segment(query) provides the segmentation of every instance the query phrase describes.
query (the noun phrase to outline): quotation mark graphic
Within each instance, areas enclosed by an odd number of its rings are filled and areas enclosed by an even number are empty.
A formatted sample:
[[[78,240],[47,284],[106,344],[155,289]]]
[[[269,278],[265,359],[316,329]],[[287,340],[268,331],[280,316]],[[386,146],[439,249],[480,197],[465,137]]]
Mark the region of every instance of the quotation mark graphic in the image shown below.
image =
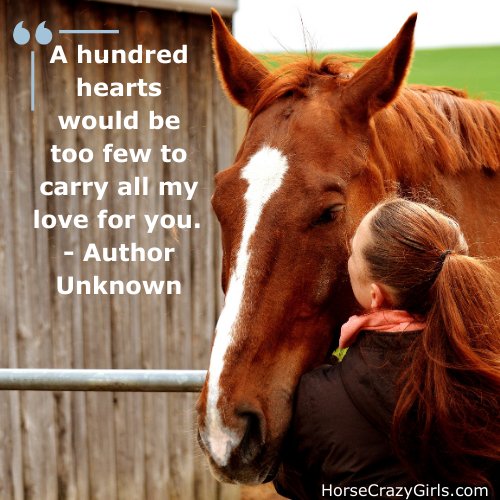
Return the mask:
[[[20,21],[15,27],[13,31],[13,38],[15,42],[19,45],[24,45],[28,43],[30,39],[30,34],[29,30],[23,27],[24,21]],[[37,26],[35,33],[35,38],[38,43],[42,45],[46,45],[51,42],[52,38],[52,31],[44,26],[47,21],[44,21]]]
[[[53,36],[52,31],[45,26],[46,21],[42,21],[37,27],[35,33],[35,40],[41,45],[48,45],[52,40]],[[23,26],[24,21],[20,21],[16,25],[13,31],[13,38],[15,43],[19,45],[26,45],[30,39],[30,31]],[[58,34],[119,34],[119,30],[117,29],[92,30],[88,29],[68,30],[64,29],[60,29]],[[31,49],[31,111],[33,112],[35,108],[35,51]]]
[[[22,45],[27,44],[30,38],[30,34],[29,31],[25,28],[23,26],[23,22],[25,21],[20,21],[16,26],[13,32],[13,37],[15,42],[19,45]]]
[[[30,31],[23,26],[24,21],[20,21],[15,27],[13,31],[13,38],[15,43],[19,45],[26,45],[30,39]],[[52,31],[45,26],[46,21],[42,21],[37,27],[35,33],[35,40],[41,45],[46,45],[50,43],[53,36]],[[35,106],[35,51],[31,50],[31,110],[33,113]]]

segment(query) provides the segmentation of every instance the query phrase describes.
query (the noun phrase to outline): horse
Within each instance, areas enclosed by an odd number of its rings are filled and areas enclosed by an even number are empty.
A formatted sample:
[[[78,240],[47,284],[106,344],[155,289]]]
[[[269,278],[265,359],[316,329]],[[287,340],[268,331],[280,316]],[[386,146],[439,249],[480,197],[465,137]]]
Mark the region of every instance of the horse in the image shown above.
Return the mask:
[[[324,362],[338,342],[340,326],[357,309],[347,274],[348,243],[362,217],[380,200],[395,194],[413,199],[430,197],[460,222],[474,255],[494,256],[498,250],[499,224],[500,110],[494,103],[470,99],[464,92],[450,88],[405,85],[405,78],[411,62],[416,14],[410,16],[391,43],[359,67],[347,58],[328,56],[319,62],[307,56],[272,72],[234,39],[218,12],[213,11],[213,49],[218,76],[229,98],[249,111],[248,128],[232,166],[216,174],[212,205],[220,225],[223,252],[221,281],[226,300],[217,323],[207,378],[197,403],[199,443],[217,480],[254,485],[270,480],[275,473],[292,412],[294,392],[301,374]]]

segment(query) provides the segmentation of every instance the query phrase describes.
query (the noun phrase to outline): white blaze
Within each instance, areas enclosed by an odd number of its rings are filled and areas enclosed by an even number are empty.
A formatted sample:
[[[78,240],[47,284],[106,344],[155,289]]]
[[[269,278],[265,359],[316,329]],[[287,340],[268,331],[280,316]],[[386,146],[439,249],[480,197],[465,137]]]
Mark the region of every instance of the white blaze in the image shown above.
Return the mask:
[[[224,426],[217,405],[220,395],[219,380],[223,369],[225,355],[235,339],[235,327],[240,313],[244,291],[245,279],[250,258],[249,243],[251,237],[254,233],[265,205],[271,197],[280,187],[288,167],[287,159],[276,149],[265,146],[251,157],[247,165],[242,169],[241,177],[249,183],[245,196],[245,217],[240,247],[237,255],[235,268],[230,278],[223,309],[217,323],[215,339],[210,360],[207,405],[207,431],[208,443],[212,457],[220,466],[226,465],[232,449],[238,445],[241,437]]]

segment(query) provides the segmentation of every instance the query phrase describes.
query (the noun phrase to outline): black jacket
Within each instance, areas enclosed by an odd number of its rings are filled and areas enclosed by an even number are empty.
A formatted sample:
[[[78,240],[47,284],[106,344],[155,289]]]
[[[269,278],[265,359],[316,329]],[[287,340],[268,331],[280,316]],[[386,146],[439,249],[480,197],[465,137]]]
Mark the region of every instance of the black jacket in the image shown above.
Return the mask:
[[[339,498],[360,497],[359,491],[354,495],[355,490],[351,489],[341,496],[332,494],[333,488],[356,488],[372,486],[377,498],[408,498],[403,491],[399,497],[397,488],[410,487],[416,484],[392,450],[389,439],[392,416],[395,405],[395,384],[402,365],[408,362],[411,355],[411,344],[421,332],[405,332],[401,334],[363,331],[341,362],[334,365],[324,365],[303,376],[299,384],[296,397],[295,410],[290,432],[285,442],[283,461],[274,482],[277,491],[283,496],[294,499]],[[438,495],[426,493],[424,484],[417,495],[412,494],[409,498],[430,498]],[[448,487],[451,494],[455,488]]]

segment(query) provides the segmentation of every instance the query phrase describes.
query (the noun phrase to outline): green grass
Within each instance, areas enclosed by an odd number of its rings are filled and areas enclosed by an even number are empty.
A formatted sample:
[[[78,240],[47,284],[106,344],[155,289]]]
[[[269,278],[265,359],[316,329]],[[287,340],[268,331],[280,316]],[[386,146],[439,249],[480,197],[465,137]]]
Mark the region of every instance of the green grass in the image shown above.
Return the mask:
[[[493,100],[500,102],[500,46],[478,47],[460,48],[416,50],[413,62],[408,78],[408,83],[413,83],[433,85],[443,85],[466,90],[471,97]],[[377,51],[365,51],[361,52],[344,52],[345,54],[364,57],[371,57]],[[319,53],[317,58],[321,58],[327,53]]]

